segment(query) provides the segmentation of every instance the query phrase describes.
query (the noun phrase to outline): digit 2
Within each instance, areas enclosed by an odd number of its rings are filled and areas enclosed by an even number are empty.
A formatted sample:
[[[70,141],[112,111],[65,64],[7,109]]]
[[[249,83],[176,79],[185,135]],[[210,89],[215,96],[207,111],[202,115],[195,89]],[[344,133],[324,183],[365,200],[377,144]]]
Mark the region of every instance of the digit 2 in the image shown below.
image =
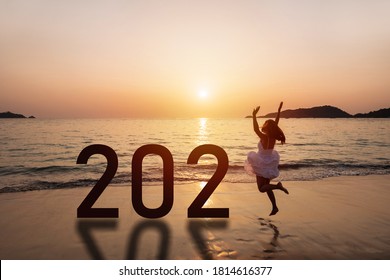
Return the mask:
[[[119,214],[118,208],[92,208],[93,205],[111,181],[116,173],[118,166],[118,159],[117,155],[113,149],[105,145],[98,144],[94,144],[86,147],[80,153],[77,159],[77,164],[87,164],[88,160],[92,155],[99,154],[105,156],[107,160],[107,165],[106,169],[104,173],[77,209],[77,218],[118,218]]]
[[[186,163],[191,164],[197,164],[201,156],[205,154],[211,154],[217,157],[218,162],[216,171],[199,194],[198,195],[188,209],[188,218],[201,218],[205,217],[212,218],[229,218],[229,208],[202,208],[205,203],[210,196],[222,180],[227,172],[229,163],[228,162],[228,157],[225,151],[221,147],[214,145],[210,144],[206,144],[197,147],[191,152]]]

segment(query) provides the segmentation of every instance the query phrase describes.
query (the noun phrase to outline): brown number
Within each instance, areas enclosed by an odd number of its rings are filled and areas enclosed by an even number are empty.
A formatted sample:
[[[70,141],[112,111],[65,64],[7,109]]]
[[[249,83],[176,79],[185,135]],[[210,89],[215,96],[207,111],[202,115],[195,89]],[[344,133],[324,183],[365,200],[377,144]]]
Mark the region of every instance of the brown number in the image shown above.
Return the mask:
[[[212,154],[217,158],[218,162],[217,168],[215,172],[206,185],[195,199],[188,209],[188,218],[199,218],[203,217],[216,218],[229,218],[229,208],[202,208],[205,203],[216,188],[222,180],[227,172],[229,163],[228,162],[228,157],[225,151],[221,147],[214,145],[210,144],[206,144],[197,147],[191,152],[186,163],[191,164],[197,164],[201,156],[205,154]]]
[[[99,154],[105,156],[107,160],[107,166],[105,172],[85,198],[77,209],[77,218],[118,218],[119,214],[118,208],[92,208],[93,205],[111,181],[115,174],[117,170],[118,166],[118,159],[117,155],[113,149],[105,145],[95,144],[85,147],[80,153],[77,159],[77,164],[87,164],[88,160],[92,155]]]
[[[140,216],[147,218],[159,218],[164,216],[169,213],[173,205],[174,197],[173,188],[174,188],[173,165],[173,157],[169,150],[163,146],[155,144],[149,144],[141,147],[136,150],[133,156],[132,163],[132,201],[134,209]],[[143,204],[142,183],[142,161],[147,154],[157,154],[162,158],[163,162],[163,200],[160,207],[153,209],[148,208]]]

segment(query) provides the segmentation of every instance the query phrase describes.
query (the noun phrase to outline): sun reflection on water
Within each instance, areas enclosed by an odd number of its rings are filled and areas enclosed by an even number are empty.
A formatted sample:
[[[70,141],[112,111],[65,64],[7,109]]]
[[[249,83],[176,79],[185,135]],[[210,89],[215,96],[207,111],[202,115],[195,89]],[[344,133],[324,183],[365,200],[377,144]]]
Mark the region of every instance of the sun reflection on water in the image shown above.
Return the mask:
[[[197,144],[200,145],[207,143],[209,134],[208,128],[207,124],[208,120],[207,118],[199,118],[199,126],[198,133]]]

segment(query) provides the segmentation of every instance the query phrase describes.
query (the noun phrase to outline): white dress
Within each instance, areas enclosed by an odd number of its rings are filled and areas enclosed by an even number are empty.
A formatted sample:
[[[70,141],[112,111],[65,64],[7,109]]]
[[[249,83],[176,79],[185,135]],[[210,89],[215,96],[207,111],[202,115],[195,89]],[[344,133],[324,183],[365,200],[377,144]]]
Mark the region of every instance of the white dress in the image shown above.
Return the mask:
[[[258,151],[257,153],[253,151],[249,152],[246,160],[244,166],[245,170],[251,175],[260,176],[264,178],[273,179],[279,176],[279,169],[278,169],[280,157],[278,152],[273,149],[264,149],[260,141],[258,144]]]

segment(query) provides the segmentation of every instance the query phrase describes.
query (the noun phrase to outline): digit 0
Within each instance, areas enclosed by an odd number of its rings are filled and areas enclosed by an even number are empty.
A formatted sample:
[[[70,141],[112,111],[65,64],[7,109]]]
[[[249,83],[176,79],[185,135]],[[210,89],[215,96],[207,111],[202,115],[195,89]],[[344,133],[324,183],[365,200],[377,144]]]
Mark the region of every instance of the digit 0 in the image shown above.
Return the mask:
[[[173,187],[174,189],[173,162],[173,157],[169,150],[163,146],[155,144],[149,144],[141,147],[136,150],[133,156],[132,163],[132,203],[135,211],[141,216],[147,218],[159,218],[164,216],[169,213],[173,205],[174,198]],[[160,207],[153,209],[146,207],[143,202],[142,181],[142,161],[147,154],[155,154],[161,157],[163,161],[163,200]]]

